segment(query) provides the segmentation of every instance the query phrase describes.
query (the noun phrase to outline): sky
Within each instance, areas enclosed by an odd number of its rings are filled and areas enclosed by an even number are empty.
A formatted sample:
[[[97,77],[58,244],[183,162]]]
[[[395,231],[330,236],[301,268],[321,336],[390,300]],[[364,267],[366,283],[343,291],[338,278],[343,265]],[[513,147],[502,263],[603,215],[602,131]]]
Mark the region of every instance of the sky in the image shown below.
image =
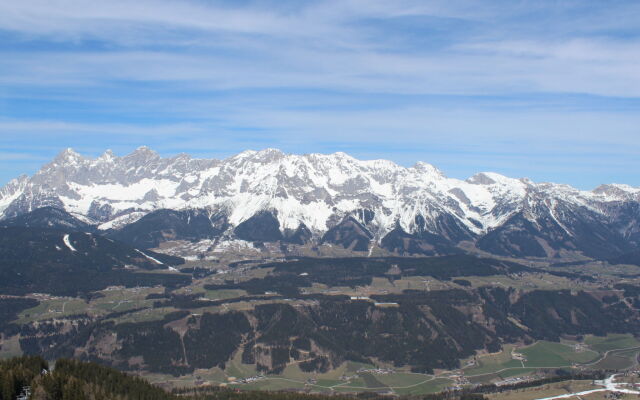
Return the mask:
[[[510,176],[570,184],[585,190],[610,182],[640,185],[640,1],[593,0],[448,0],[444,1],[382,0],[276,0],[272,1],[140,0],[25,0],[0,2],[0,185],[23,173],[32,174],[68,146],[91,158],[109,149],[122,156],[145,144],[166,157],[182,152],[204,158],[224,158],[247,149],[278,148],[289,153],[329,153],[342,151],[362,159],[386,158],[408,167],[421,160],[439,167],[448,176],[464,179],[480,171],[493,171]]]

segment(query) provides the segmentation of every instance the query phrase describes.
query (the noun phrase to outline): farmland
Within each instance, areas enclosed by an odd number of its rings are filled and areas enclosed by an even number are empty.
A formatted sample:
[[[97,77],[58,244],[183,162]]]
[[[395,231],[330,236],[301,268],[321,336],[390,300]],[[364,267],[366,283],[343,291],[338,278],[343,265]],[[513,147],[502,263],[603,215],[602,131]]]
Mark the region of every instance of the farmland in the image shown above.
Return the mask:
[[[403,395],[427,394],[477,384],[524,382],[558,373],[606,369],[624,370],[635,366],[639,343],[632,334],[640,331],[632,306],[640,294],[634,289],[640,280],[621,267],[600,279],[622,278],[625,286],[603,286],[601,281],[572,270],[530,267],[503,260],[456,256],[415,259],[402,258],[254,260],[238,263],[219,262],[206,269],[206,261],[190,261],[178,271],[164,270],[155,274],[190,276],[190,283],[171,288],[160,286],[111,286],[76,297],[31,293],[17,300],[19,307],[7,307],[9,327],[1,339],[0,357],[41,353],[53,358],[69,354],[99,354],[100,361],[140,375],[169,388],[220,385],[243,390],[267,389],[274,390],[292,389],[328,393],[382,392]]]

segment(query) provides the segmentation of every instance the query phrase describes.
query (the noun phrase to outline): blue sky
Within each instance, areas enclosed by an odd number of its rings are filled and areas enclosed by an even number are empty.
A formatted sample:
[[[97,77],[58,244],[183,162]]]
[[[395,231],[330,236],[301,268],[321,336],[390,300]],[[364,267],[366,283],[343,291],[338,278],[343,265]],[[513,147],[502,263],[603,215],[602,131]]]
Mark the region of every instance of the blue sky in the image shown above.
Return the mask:
[[[359,158],[386,158],[408,167],[418,161],[430,162],[452,177],[465,178],[479,171],[494,171],[511,176],[567,183],[587,190],[607,181],[640,186],[640,2],[633,1],[458,0],[436,1],[388,0],[279,1],[112,0],[105,2],[77,0],[29,0],[0,2],[0,185],[22,173],[31,174],[64,148],[71,147],[85,155],[96,156],[108,148],[121,156],[144,144],[167,156],[184,151],[198,157],[223,158],[246,149],[277,148],[294,153],[345,151]]]

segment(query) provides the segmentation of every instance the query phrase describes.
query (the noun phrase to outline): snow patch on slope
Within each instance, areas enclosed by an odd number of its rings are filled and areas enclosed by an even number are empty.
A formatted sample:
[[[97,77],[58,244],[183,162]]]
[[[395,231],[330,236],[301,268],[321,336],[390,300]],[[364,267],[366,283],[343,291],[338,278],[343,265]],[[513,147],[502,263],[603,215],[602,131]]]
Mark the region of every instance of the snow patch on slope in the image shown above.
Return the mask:
[[[68,249],[73,252],[75,252],[77,251],[73,245],[71,243],[69,238],[69,234],[65,234],[63,237],[63,242]]]
[[[149,260],[156,263],[156,264],[163,265],[164,265],[163,263],[155,258],[152,257],[141,251],[137,249],[135,249],[136,251],[137,252]]]

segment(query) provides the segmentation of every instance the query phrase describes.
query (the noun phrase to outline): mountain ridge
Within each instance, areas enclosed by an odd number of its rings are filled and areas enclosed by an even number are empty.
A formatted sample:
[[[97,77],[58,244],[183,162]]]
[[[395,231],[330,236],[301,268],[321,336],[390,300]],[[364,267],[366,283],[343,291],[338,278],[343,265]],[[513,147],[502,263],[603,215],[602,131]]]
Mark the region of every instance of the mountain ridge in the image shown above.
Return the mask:
[[[46,206],[63,209],[82,221],[94,224],[100,231],[116,231],[139,221],[143,216],[165,209],[177,211],[202,210],[219,217],[217,224],[231,236],[260,213],[271,213],[281,235],[276,234],[272,225],[265,240],[281,240],[286,234],[303,228],[320,241],[346,218],[352,218],[359,224],[350,224],[376,243],[392,232],[398,237],[392,241],[397,252],[429,248],[442,237],[453,247],[465,241],[479,244],[480,249],[493,253],[516,256],[556,256],[573,251],[592,257],[619,255],[637,248],[640,240],[640,188],[617,184],[602,185],[591,191],[582,191],[565,184],[536,183],[526,178],[515,179],[491,172],[478,173],[465,180],[449,178],[434,166],[420,161],[408,169],[386,160],[359,161],[345,153],[293,155],[276,149],[248,150],[226,159],[195,159],[184,153],[164,159],[146,146],[120,158],[109,151],[96,158],[86,158],[68,148],[30,177],[22,176],[11,181],[0,190],[0,215],[4,221]],[[274,224],[273,218],[263,218],[265,223]],[[363,242],[359,239],[357,249],[364,250]],[[255,240],[253,236],[244,234],[245,240]],[[338,243],[347,248],[353,243]],[[408,243],[403,250],[400,243]]]

